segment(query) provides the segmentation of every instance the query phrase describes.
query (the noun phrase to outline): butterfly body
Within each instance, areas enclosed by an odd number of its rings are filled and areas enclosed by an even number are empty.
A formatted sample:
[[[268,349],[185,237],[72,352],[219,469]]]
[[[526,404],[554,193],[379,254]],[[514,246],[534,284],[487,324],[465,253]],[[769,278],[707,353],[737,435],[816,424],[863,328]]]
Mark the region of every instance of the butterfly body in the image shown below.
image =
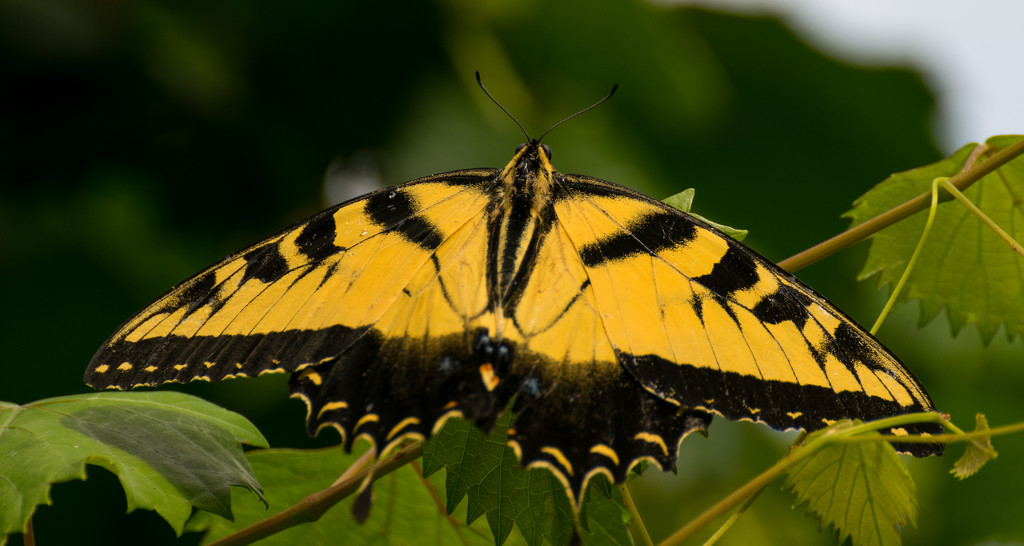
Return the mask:
[[[869,419],[934,408],[923,388],[887,349],[814,291],[757,254],[694,217],[621,186],[590,177],[557,173],[546,147],[533,142],[521,147],[505,169],[474,169],[436,175],[369,194],[326,210],[219,262],[166,294],[121,327],[97,353],[85,375],[90,386],[117,388],[278,372],[293,373],[289,389],[308,404],[310,433],[330,425],[339,430],[347,446],[362,436],[383,453],[405,438],[428,438],[449,417],[462,415],[488,430],[511,401],[517,416],[508,441],[524,464],[548,467],[578,495],[590,477],[600,472],[621,483],[631,466],[643,458],[672,468],[682,437],[708,427],[712,414],[763,422],[775,428],[815,429],[841,418]],[[939,451],[935,445],[910,448],[922,455]],[[922,424],[909,432],[939,432]]]

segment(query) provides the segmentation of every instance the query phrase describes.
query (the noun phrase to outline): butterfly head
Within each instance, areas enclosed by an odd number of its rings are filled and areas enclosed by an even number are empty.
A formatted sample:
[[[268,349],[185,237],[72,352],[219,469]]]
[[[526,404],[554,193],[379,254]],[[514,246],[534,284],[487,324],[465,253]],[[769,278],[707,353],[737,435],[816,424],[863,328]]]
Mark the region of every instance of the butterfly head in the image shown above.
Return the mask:
[[[515,153],[517,156],[521,153],[526,149],[530,147],[539,147],[538,153],[543,153],[549,163],[552,157],[552,152],[549,146],[540,143],[536,141],[533,141],[529,143],[523,143],[517,146]]]
[[[547,178],[555,171],[551,163],[552,153],[550,147],[544,144],[540,144],[538,140],[531,140],[531,142],[521,144],[517,147],[513,158],[504,171],[505,174],[512,173],[519,179]]]

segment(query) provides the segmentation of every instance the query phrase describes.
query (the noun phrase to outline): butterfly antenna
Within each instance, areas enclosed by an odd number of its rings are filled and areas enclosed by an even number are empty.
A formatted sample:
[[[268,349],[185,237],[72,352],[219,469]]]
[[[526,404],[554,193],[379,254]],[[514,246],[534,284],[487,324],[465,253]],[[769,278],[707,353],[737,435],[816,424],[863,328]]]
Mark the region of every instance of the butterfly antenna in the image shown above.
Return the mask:
[[[499,102],[488,92],[483,83],[479,71],[475,71],[476,79],[479,86],[485,94],[491,100],[515,122],[524,133],[528,141],[533,142],[529,134],[521,123]]]
[[[617,90],[618,84],[614,84],[610,92],[603,98],[591,105],[573,114],[554,124],[539,137],[536,141],[537,144],[551,131],[558,126],[600,105],[611,98]]]

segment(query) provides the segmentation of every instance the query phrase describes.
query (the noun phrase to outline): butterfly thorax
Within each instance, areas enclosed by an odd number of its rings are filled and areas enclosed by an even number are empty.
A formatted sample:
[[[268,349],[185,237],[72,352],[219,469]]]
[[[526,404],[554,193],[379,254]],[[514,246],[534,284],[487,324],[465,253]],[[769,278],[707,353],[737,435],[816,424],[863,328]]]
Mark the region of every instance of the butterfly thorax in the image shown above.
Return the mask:
[[[549,203],[553,181],[558,175],[550,161],[550,149],[535,142],[520,146],[513,158],[499,174],[505,194],[504,207],[506,214],[516,202],[509,197],[516,193],[522,194],[528,198],[531,204],[531,213],[538,216]]]
[[[493,311],[498,322],[496,334],[500,339],[503,328],[502,317],[511,316],[521,295],[523,283],[530,275],[534,266],[538,246],[553,224],[554,213],[551,201],[552,186],[559,175],[550,163],[548,150],[534,141],[522,146],[504,169],[497,174],[502,195],[491,214],[487,259],[488,286],[492,295]]]

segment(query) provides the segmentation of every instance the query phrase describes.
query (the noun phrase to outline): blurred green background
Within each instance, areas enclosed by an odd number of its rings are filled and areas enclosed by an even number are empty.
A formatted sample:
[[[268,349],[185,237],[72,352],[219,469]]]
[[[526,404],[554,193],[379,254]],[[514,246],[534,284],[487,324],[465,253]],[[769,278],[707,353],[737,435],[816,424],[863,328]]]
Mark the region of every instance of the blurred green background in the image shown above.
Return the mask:
[[[775,19],[632,2],[439,0],[419,3],[344,2],[0,0],[0,272],[5,303],[0,319],[0,400],[24,403],[51,396],[86,392],[81,376],[93,352],[121,322],[172,285],[234,250],[337,201],[386,185],[441,171],[505,164],[524,135],[476,87],[472,72],[480,70],[489,89],[535,135],[620,84],[614,99],[546,136],[558,169],[616,181],[661,198],[695,186],[695,212],[752,232],[746,243],[773,260],[785,258],[847,227],[839,217],[857,196],[888,175],[942,158],[931,131],[935,92],[907,67],[855,66],[827,57]],[[968,429],[979,410],[996,426],[1021,419],[1022,345],[1000,339],[986,350],[971,327],[953,341],[941,319],[919,331],[914,304],[904,305],[879,334],[927,386],[939,407]],[[921,512],[918,528],[904,531],[907,544],[973,544],[993,540],[1024,542],[1024,441],[1011,437],[997,440],[1002,457],[976,477],[959,484],[946,474],[962,447],[939,459],[907,461],[918,483]],[[794,435],[718,420],[707,438],[693,437],[682,445],[678,475],[650,472],[634,487],[641,512],[656,542],[776,460]],[[39,544],[196,543],[195,534],[176,541],[168,526],[152,513],[125,514],[125,499],[112,474],[91,466],[88,480],[54,487],[54,506],[39,509],[34,522]],[[284,377],[179,387],[250,416],[275,446],[305,447],[336,442],[333,431],[314,441],[303,434],[304,406],[288,397]],[[835,544],[780,486],[772,486],[726,537],[723,544]],[[870,324],[885,295],[854,280],[867,247],[863,244],[799,273],[801,277],[861,322]]]

